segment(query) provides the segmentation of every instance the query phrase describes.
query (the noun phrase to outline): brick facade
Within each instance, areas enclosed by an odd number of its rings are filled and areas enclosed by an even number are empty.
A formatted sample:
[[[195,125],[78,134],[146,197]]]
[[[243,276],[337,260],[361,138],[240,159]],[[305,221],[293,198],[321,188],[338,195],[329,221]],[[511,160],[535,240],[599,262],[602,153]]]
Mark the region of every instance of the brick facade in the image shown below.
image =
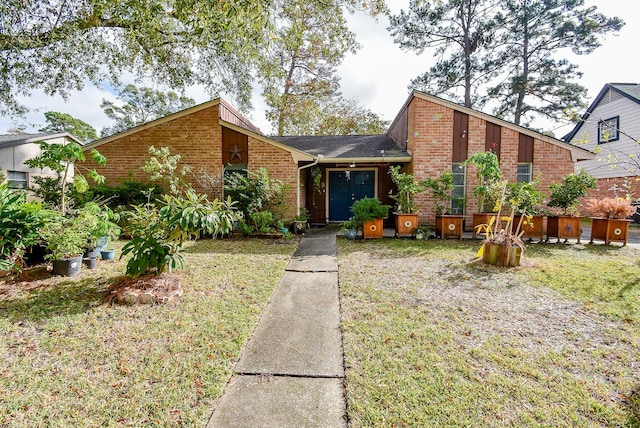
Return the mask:
[[[82,166],[96,169],[105,176],[107,185],[115,185],[129,178],[144,182],[149,182],[149,175],[141,170],[141,166],[150,158],[148,151],[149,147],[169,147],[171,154],[181,154],[181,164],[190,166],[195,173],[203,171],[212,176],[220,178],[220,187],[216,193],[220,193],[223,173],[222,148],[222,127],[219,121],[219,105],[214,105],[183,115],[179,115],[173,119],[143,126],[140,130],[107,142],[96,147],[107,159],[107,165],[101,168],[89,160]],[[295,215],[296,201],[296,183],[297,165],[289,152],[250,136],[248,152],[239,154],[247,161],[249,170],[255,171],[262,167],[266,168],[271,178],[282,180],[287,186],[286,202],[290,208],[287,214],[290,218]],[[192,176],[185,176],[198,192],[205,191]]]
[[[454,109],[419,97],[414,97],[408,106],[408,150],[413,159],[408,170],[413,173],[416,180],[424,180],[428,178],[435,178],[452,168],[453,122]],[[574,164],[569,150],[541,139],[534,138],[534,158],[532,166],[532,178],[540,180],[539,190],[548,195],[550,183],[560,181],[562,177],[574,171]],[[514,183],[517,178],[519,138],[521,134],[514,129],[501,126],[500,165],[504,178]],[[468,128],[468,157],[485,150],[486,146],[487,121],[481,117],[470,114]],[[477,199],[472,196],[473,189],[477,184],[475,165],[468,165],[466,175],[465,192],[467,199],[465,214],[467,229],[470,227],[472,214],[478,210]],[[435,211],[434,202],[429,190],[417,196],[421,223],[433,224],[435,220]]]

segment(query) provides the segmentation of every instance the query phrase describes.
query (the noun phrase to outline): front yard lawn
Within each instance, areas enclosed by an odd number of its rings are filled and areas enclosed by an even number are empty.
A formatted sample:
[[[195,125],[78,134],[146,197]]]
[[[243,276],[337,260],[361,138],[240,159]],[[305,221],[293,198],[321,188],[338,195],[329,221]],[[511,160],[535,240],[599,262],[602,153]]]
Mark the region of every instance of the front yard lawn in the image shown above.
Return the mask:
[[[0,372],[0,425],[15,427],[56,426],[92,427],[102,426],[204,426],[216,399],[222,392],[242,348],[256,324],[296,245],[295,241],[247,240],[205,240],[190,244],[184,253],[186,269],[175,273],[180,277],[184,294],[173,302],[157,305],[120,306],[104,303],[108,285],[124,272],[124,261],[100,263],[95,271],[84,271],[76,278],[52,277],[45,273],[43,279],[11,284],[0,281],[0,358],[3,362]]]
[[[352,427],[431,426],[640,426],[640,250],[600,245],[530,244],[523,258],[523,266],[513,269],[489,267],[473,260],[480,242],[387,240],[362,242],[339,239],[339,265],[348,411]]]

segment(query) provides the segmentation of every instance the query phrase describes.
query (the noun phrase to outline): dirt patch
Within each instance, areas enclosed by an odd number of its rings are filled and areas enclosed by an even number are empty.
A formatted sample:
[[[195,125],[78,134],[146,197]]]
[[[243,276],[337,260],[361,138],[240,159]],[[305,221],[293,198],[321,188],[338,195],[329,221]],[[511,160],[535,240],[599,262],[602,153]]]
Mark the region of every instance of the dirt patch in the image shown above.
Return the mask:
[[[134,279],[127,277],[123,277],[118,280],[109,287],[107,301],[110,304],[114,303],[126,305],[143,304],[153,304],[166,303],[175,299],[182,295],[183,291],[180,284],[180,277],[175,274],[163,274],[159,276],[153,275],[144,276]]]

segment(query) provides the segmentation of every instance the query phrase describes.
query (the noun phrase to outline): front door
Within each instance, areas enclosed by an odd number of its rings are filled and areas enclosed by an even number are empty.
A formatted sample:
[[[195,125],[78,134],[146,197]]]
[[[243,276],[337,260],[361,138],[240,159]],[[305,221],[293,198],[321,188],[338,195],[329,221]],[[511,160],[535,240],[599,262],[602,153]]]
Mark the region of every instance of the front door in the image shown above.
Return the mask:
[[[329,221],[344,221],[348,219],[352,216],[350,209],[354,202],[365,197],[375,197],[375,171],[371,170],[353,170],[349,171],[329,171]]]

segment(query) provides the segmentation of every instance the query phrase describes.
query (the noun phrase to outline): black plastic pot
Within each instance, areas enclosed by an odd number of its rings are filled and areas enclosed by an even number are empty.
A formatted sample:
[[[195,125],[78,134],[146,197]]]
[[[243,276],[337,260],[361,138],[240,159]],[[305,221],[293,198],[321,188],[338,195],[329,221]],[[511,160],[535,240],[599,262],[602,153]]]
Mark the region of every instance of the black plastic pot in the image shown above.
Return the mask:
[[[64,276],[68,276],[70,277],[75,276],[80,273],[82,262],[82,255],[74,258],[69,259],[57,260],[53,261],[53,270],[54,274]]]

